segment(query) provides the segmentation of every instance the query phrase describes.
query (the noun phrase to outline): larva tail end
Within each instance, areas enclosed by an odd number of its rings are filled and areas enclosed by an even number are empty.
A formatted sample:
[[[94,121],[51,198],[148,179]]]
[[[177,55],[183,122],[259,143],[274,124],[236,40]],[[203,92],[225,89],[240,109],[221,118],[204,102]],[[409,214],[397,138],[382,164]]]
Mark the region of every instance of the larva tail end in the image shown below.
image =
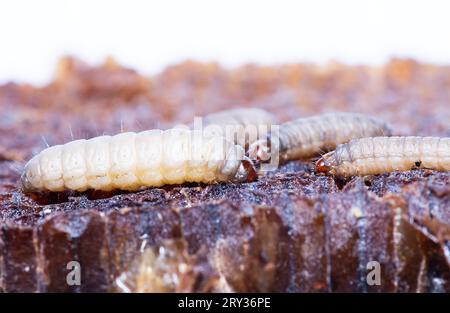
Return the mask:
[[[317,161],[315,165],[315,169],[316,173],[326,174],[330,173],[331,167],[329,163],[322,157]]]
[[[34,193],[38,191],[31,183],[28,179],[26,173],[27,172],[23,172],[20,178],[20,187],[21,191],[25,194],[32,193]]]

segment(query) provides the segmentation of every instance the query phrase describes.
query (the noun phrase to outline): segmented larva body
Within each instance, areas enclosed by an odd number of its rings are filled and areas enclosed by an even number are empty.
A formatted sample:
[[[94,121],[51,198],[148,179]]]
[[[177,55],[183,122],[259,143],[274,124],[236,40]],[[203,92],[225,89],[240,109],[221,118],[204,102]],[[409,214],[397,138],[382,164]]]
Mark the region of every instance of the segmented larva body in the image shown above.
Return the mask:
[[[264,110],[255,108],[239,108],[229,110],[221,111],[207,115],[203,119],[204,133],[212,135],[222,135],[228,140],[244,147],[248,147],[248,145],[265,135],[269,131],[271,126],[277,123],[277,120],[274,115]]]
[[[353,140],[348,143],[340,145],[335,150],[324,155],[316,164],[316,171],[327,173],[340,177],[347,177],[357,175],[363,175],[378,174],[396,171],[405,171],[417,168],[424,168],[433,169],[439,171],[450,171],[450,138],[428,137],[381,137],[365,138]]]
[[[267,138],[253,143],[250,147],[248,153],[251,159],[263,160],[264,161],[268,160],[273,153],[278,153],[280,162],[285,162],[289,160],[304,159],[318,155],[323,152],[332,150],[339,144],[347,142],[355,138],[390,135],[391,131],[387,124],[377,119],[365,115],[354,113],[332,113],[322,115],[298,119],[284,123],[279,127],[278,140],[274,140],[275,136],[269,133]]]
[[[166,131],[158,130],[150,130],[137,133],[129,132],[111,136],[101,136],[86,140],[78,140],[48,148],[32,158],[26,165],[21,180],[24,192],[73,190],[82,191],[89,189],[109,191],[115,189],[136,190],[145,186],[161,186],[167,184],[178,184],[186,182],[202,182],[206,183],[230,181],[240,182],[255,179],[254,171],[251,162],[245,158],[243,148],[230,142],[219,136],[209,136],[197,131],[182,129],[171,129]]]

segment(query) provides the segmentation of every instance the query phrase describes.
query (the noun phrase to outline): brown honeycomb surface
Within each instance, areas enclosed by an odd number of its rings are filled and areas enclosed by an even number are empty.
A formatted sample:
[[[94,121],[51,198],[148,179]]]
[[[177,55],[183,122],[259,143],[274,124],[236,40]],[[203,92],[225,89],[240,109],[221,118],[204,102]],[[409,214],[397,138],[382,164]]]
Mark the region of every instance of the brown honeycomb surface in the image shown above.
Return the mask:
[[[223,291],[328,292],[450,292],[450,174],[424,170],[354,178],[344,182],[314,173],[312,162],[290,162],[250,183],[206,185],[194,184],[147,189],[137,192],[96,192],[51,194],[44,197],[24,195],[19,188],[19,179],[24,163],[48,144],[52,145],[103,134],[169,127],[178,123],[189,123],[193,117],[232,107],[259,107],[274,113],[281,121],[332,111],[360,112],[381,118],[390,123],[398,135],[450,136],[450,67],[423,64],[413,60],[395,59],[380,67],[350,66],[334,63],[323,66],[296,64],[268,67],[249,64],[232,70],[213,63],[186,62],[169,67],[159,74],[146,77],[109,59],[101,66],[94,67],[72,57],[60,60],[54,81],[43,87],[8,83],[0,87],[0,291],[67,292],[112,291]],[[66,284],[67,263],[77,260],[82,268],[82,283],[78,287]],[[366,284],[367,263],[375,260],[381,265],[381,285]],[[164,281],[167,273],[177,277],[176,281]]]

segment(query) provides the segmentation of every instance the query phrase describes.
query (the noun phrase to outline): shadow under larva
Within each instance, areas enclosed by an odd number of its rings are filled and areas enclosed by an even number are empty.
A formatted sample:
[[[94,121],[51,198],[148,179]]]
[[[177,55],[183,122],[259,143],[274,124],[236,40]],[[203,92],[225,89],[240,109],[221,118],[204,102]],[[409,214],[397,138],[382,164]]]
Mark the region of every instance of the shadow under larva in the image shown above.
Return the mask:
[[[381,174],[396,171],[407,171],[413,169],[423,168],[439,171],[450,171],[450,138],[406,136],[408,137],[373,137],[356,139],[344,144],[338,146],[335,151],[329,152],[316,162],[316,171],[320,173],[328,173],[334,176],[343,178],[360,175]]]

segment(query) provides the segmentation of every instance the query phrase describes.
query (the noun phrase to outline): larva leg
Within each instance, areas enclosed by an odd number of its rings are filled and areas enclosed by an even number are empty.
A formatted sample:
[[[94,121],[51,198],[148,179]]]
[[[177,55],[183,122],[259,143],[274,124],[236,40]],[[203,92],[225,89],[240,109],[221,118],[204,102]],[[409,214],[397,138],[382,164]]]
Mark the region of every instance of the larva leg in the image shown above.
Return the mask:
[[[249,147],[248,154],[251,159],[261,161],[266,161],[270,159],[270,155],[278,153],[281,162],[297,159],[305,159],[333,149],[339,144],[344,143],[356,138],[371,136],[389,135],[391,131],[385,123],[364,115],[351,113],[337,113],[333,114],[328,114],[306,118],[302,118],[282,124],[279,130],[279,136],[272,137],[269,133],[266,139],[257,141]]]
[[[380,137],[370,138],[371,137],[353,140],[348,143],[340,145],[333,151],[326,154],[316,162],[316,171],[320,173],[329,173],[335,176],[342,177],[347,177],[357,175],[363,175],[378,174],[395,171],[406,171],[415,168],[426,168],[441,171],[450,171],[450,138],[426,137]]]

